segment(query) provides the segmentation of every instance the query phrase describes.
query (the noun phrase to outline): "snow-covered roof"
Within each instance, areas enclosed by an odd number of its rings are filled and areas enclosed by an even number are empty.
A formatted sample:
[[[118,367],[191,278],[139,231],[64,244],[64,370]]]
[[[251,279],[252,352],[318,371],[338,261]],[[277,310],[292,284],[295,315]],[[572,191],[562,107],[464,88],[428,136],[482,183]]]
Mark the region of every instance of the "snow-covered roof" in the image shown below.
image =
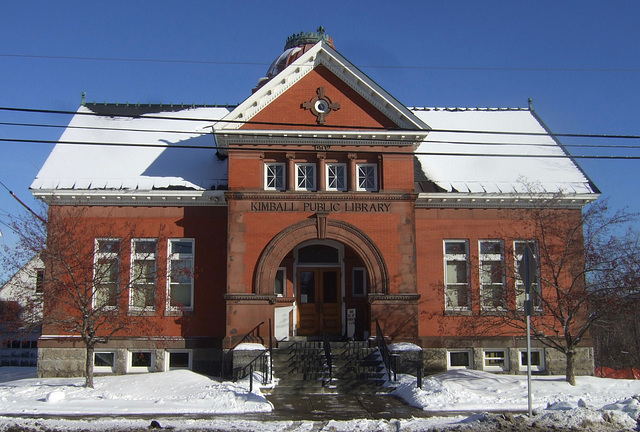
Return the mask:
[[[416,156],[427,180],[433,183],[446,192],[456,192],[464,194],[504,194],[527,193],[532,184],[539,192],[552,194],[560,192],[567,194],[598,194],[597,189],[559,143],[552,136],[533,111],[526,109],[505,110],[499,109],[455,109],[413,108],[414,113],[433,129],[416,150]]]
[[[211,126],[215,121],[229,115],[229,107],[172,108],[166,107],[136,108],[89,105],[80,107],[31,186],[35,194],[83,191],[87,192],[114,191],[130,193],[179,190],[202,191],[226,189],[228,182],[228,162],[217,156]],[[543,193],[558,193],[595,197],[599,192],[574,161],[551,135],[533,111],[526,109],[510,110],[488,109],[451,109],[415,108],[410,111],[431,130],[416,150],[417,165],[416,176],[418,192],[442,194],[491,195],[527,193],[527,185],[534,185]],[[431,188],[420,189],[422,184],[430,184]]]
[[[208,190],[226,187],[228,176],[227,161],[217,158],[210,126],[212,122],[225,116],[229,112],[229,108],[205,107],[177,109],[167,106],[164,110],[155,106],[147,108],[110,105],[106,108],[89,105],[80,107],[46,161],[31,186],[32,190],[136,190],[177,189]]]

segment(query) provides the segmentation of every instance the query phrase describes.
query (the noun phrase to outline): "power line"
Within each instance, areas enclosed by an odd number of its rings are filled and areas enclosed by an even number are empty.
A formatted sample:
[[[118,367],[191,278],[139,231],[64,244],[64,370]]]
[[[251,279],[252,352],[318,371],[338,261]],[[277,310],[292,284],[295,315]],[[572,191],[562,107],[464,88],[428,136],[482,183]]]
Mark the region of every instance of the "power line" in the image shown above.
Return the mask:
[[[630,139],[640,139],[640,135],[614,134],[594,134],[539,132],[507,131],[474,130],[466,129],[443,129],[431,128],[429,132],[472,134],[504,135],[513,136],[544,136],[578,138]],[[286,122],[267,122],[247,120],[205,119],[201,118],[164,116],[149,114],[137,117],[147,119],[193,121],[217,123],[225,123],[249,125],[304,127],[309,127],[309,124]],[[115,112],[109,113],[79,112],[75,111],[53,110],[29,108],[0,107],[1,111],[25,112],[30,113],[76,115],[102,117],[125,117],[134,118],[137,116],[125,115]],[[353,125],[348,126],[340,125],[314,125],[319,131],[326,130],[345,129],[355,131],[379,131],[397,132],[406,131],[407,133],[424,132],[408,129],[390,129],[382,127],[361,126]],[[170,133],[199,133],[196,131],[166,131]],[[139,129],[131,129],[131,131],[147,132],[149,130]],[[94,128],[98,129],[101,127],[83,127],[79,126],[76,128]],[[103,128],[117,130],[128,130],[117,128]],[[68,127],[66,126],[52,125],[51,127]],[[247,134],[251,134],[251,130],[247,130]],[[15,124],[25,126],[28,124]]]
[[[546,67],[495,67],[473,66],[430,66],[410,65],[406,66],[390,65],[363,65],[359,68],[368,69],[386,69],[409,70],[443,70],[466,71],[485,71],[508,72],[590,72],[623,73],[635,73],[640,72],[639,68],[572,68]],[[36,55],[20,54],[0,54],[0,57],[13,58],[23,58],[49,60],[101,61],[122,62],[151,63],[182,64],[203,64],[231,66],[270,66],[270,63],[260,62],[251,62],[229,61],[170,59],[112,57],[68,56]]]
[[[219,146],[173,145],[142,143],[87,142],[48,140],[16,139],[0,138],[0,142],[40,143],[41,144],[63,144],[87,146],[135,147],[140,147],[170,149],[177,149],[239,151],[245,151],[278,152],[283,151],[284,144],[272,147],[255,147],[231,146],[227,147]],[[599,159],[622,160],[633,160],[640,159],[640,156],[590,155],[577,155],[559,154],[555,155],[545,154],[500,154],[465,152],[423,152],[415,151],[411,153],[396,151],[385,151],[384,154],[391,155],[402,155],[449,156],[458,157],[462,156],[473,157],[528,158],[550,158]],[[381,152],[374,150],[359,149],[357,153],[368,154],[377,154]],[[328,153],[344,153],[344,149],[326,149],[321,152]],[[307,152],[318,153],[317,149],[296,149],[296,152],[303,153]],[[343,140],[345,138],[333,138]]]

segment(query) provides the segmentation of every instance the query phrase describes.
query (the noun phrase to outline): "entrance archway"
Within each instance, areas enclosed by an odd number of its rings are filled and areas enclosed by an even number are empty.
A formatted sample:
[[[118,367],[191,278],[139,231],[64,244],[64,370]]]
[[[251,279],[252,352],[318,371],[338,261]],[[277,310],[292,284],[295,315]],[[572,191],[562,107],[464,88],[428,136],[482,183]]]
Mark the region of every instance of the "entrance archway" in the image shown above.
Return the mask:
[[[297,306],[297,335],[308,336],[320,334],[324,331],[329,335],[343,335],[343,322],[344,280],[342,276],[344,269],[344,248],[338,243],[331,241],[320,242],[313,240],[309,242],[303,243],[294,249],[295,295]]]
[[[373,294],[389,294],[389,280],[387,267],[381,252],[375,244],[366,234],[356,227],[346,222],[328,219],[325,215],[316,215],[315,219],[307,219],[286,228],[276,235],[267,245],[260,256],[256,270],[254,282],[254,293],[260,295],[274,295],[274,282],[279,265],[287,254],[299,244],[309,240],[317,239],[322,240],[333,240],[346,245],[353,249],[360,257],[367,271],[368,277],[368,293]]]

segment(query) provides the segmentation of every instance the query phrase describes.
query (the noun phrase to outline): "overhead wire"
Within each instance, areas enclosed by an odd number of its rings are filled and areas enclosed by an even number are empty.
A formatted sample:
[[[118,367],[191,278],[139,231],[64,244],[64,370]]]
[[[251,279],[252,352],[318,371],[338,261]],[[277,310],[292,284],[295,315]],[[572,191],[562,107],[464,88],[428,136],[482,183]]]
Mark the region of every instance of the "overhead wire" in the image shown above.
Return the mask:
[[[276,145],[269,147],[258,147],[251,145],[250,147],[240,146],[220,146],[214,145],[210,146],[192,145],[173,145],[146,143],[85,142],[53,140],[14,139],[6,138],[0,138],[0,142],[17,142],[26,143],[59,144],[90,146],[133,147],[140,147],[170,149],[177,149],[238,151],[256,151],[273,152],[282,151],[286,146],[286,144]],[[498,153],[494,154],[488,153],[460,152],[442,152],[412,151],[411,155],[438,156],[446,156],[489,157],[524,158],[552,158],[599,159],[606,159],[633,160],[640,159],[640,156],[618,155],[590,155],[548,154],[514,154]],[[407,151],[392,151],[386,150],[384,153],[388,155],[407,155]],[[379,154],[378,150],[358,149],[358,153],[367,154]],[[323,149],[322,152],[327,153],[344,153],[344,149]],[[321,150],[313,149],[297,149],[296,151],[301,153],[306,152],[314,152],[316,153]],[[334,138],[343,140],[345,138]]]
[[[429,132],[515,136],[563,137],[597,139],[640,139],[640,135],[604,134],[551,133],[541,132],[469,130],[465,129],[441,129],[431,128]],[[124,143],[104,142],[87,142],[35,139],[0,138],[0,142],[105,146],[118,146],[172,148],[215,150],[239,150],[244,148],[237,146],[233,147],[190,145],[174,145],[128,142]],[[632,160],[639,159],[640,156],[626,155],[578,155],[560,154],[556,155],[534,154],[499,154],[476,152],[424,152],[413,152],[417,155],[449,156],[544,158],[607,159]],[[10,122],[0,122],[0,125],[20,127],[33,127],[132,132],[163,133],[206,136],[212,132],[160,129],[116,128],[93,125],[89,126]],[[179,120],[187,120],[211,122],[211,127],[218,122],[273,126],[308,127],[308,124],[285,122],[261,122],[242,120],[205,119],[145,114],[144,119]],[[110,116],[101,112],[81,112],[30,108],[0,107],[0,110],[32,113],[51,114],[86,115],[100,117]],[[479,146],[509,146],[523,144],[515,142],[504,142],[445,140],[429,140],[423,142],[435,144]],[[640,149],[640,145],[580,144],[562,144],[563,147],[590,149]],[[345,136],[328,136],[321,138],[326,141],[354,142],[373,141],[379,143],[382,139]],[[293,131],[283,130],[274,130],[270,135],[271,137],[290,138]],[[347,126],[352,131],[372,132],[371,127],[361,126]],[[401,142],[406,144],[407,140],[384,136],[384,142],[391,144]],[[538,147],[556,147],[556,143],[524,143]],[[275,147],[264,147],[260,151],[273,151]],[[113,116],[133,117],[113,112]],[[406,130],[407,135],[419,131]],[[251,135],[252,130],[246,130],[246,135]],[[389,130],[380,128],[380,132],[389,132]],[[334,125],[326,128],[334,131]],[[373,151],[358,150],[364,153]],[[339,150],[327,150],[330,153]],[[251,150],[258,150],[255,146]]]
[[[218,119],[208,119],[189,117],[161,116],[152,114],[133,116],[115,112],[109,113],[82,112],[72,111],[9,107],[0,107],[0,111],[12,111],[33,113],[74,115],[102,117],[120,117],[169,120],[209,122],[213,124],[222,123],[253,125],[303,127],[308,127],[308,124],[291,122],[279,122],[244,120]],[[446,129],[430,128],[428,132],[501,135],[518,136],[546,136],[576,138],[630,139],[640,139],[640,135],[620,134],[594,134],[572,133],[538,132],[459,129]],[[425,132],[408,129],[392,129],[359,125],[313,125],[320,130],[348,129],[354,131],[376,131],[399,132],[404,131],[408,134],[418,132]],[[90,126],[36,125],[44,127],[76,128],[114,130],[123,130],[141,132],[193,133],[198,132],[166,130],[168,131],[157,130],[110,128]],[[27,126],[32,125],[16,123],[15,126]],[[13,125],[7,121],[0,124]],[[202,105],[197,108],[207,108]],[[252,130],[247,130],[248,135]],[[134,107],[137,105],[129,105]]]
[[[447,70],[470,71],[527,72],[626,72],[636,73],[640,72],[639,68],[572,68],[550,67],[496,67],[474,66],[432,66],[410,65],[405,66],[393,65],[373,65],[361,65],[361,69],[387,69],[410,70]],[[262,62],[252,62],[230,61],[175,59],[143,58],[117,57],[75,56],[60,56],[28,54],[20,54],[0,53],[0,57],[11,58],[20,58],[54,60],[99,61],[147,63],[188,64],[204,64],[238,66],[270,66],[272,63]]]

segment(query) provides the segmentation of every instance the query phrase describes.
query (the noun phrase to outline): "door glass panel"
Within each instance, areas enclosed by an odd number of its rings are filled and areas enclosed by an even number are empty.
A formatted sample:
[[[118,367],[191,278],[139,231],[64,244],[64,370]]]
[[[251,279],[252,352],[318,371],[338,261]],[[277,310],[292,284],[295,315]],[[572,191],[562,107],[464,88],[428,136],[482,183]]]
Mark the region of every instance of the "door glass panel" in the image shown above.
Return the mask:
[[[315,272],[311,271],[300,271],[300,303],[315,303]]]
[[[334,304],[338,302],[337,285],[337,271],[325,271],[323,274],[323,299],[324,303],[330,303]]]
[[[339,262],[339,254],[337,249],[326,245],[311,245],[299,249],[298,254],[298,262],[303,263],[331,264],[335,264]]]

